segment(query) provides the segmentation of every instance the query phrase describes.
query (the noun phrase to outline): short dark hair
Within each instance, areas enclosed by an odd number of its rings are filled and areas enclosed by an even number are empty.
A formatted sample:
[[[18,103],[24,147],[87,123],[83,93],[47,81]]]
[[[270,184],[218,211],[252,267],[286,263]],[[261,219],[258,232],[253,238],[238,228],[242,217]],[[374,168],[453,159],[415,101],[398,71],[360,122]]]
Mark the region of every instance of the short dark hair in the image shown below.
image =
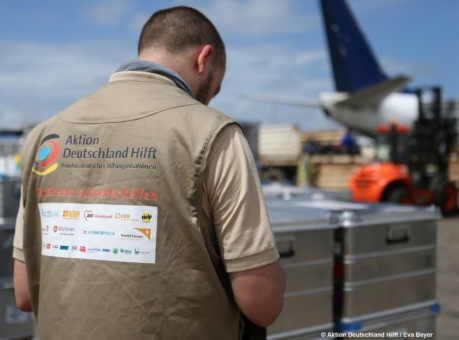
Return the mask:
[[[225,46],[216,28],[208,18],[196,9],[184,6],[179,6],[155,12],[143,26],[138,45],[138,55],[144,50],[154,46],[165,48],[170,53],[179,53],[190,47],[206,44],[213,46],[214,50],[214,64],[222,66],[226,63]]]

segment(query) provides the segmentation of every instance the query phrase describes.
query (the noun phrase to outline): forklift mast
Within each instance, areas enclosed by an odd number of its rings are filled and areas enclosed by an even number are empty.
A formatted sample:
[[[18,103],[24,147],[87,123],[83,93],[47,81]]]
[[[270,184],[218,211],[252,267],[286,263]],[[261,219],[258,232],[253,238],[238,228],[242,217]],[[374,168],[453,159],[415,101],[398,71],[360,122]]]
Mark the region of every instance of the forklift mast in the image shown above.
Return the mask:
[[[441,91],[440,87],[425,87],[416,89],[416,94],[418,99],[419,109],[418,119],[414,123],[409,141],[410,155],[408,163],[409,168],[416,186],[422,188],[429,188],[432,178],[439,175],[447,177],[448,163],[448,158],[449,152],[454,142],[455,136],[454,128],[456,123],[452,121],[452,117],[447,117],[442,114],[442,104]]]

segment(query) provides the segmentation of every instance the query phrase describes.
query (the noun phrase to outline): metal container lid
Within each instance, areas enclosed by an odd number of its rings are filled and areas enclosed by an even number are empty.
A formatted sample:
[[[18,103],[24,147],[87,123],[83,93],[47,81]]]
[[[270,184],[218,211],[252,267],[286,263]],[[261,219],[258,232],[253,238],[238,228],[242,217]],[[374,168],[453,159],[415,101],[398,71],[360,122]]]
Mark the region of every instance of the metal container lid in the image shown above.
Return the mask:
[[[1,277],[0,280],[0,289],[10,289],[14,288],[13,277]]]
[[[375,204],[362,202],[347,202],[329,199],[318,199],[311,195],[302,194],[285,199],[266,198],[267,207],[274,205],[285,210],[288,207],[297,207],[322,210],[329,213],[333,213],[338,216],[340,226],[345,228],[403,221],[406,222],[412,221],[433,220],[439,219],[441,215],[439,210],[433,206],[426,207],[412,206],[388,203],[379,203]]]
[[[0,230],[15,230],[16,218],[6,218],[0,217]]]
[[[291,232],[305,230],[333,229],[338,227],[338,215],[318,209],[303,207],[289,206],[287,205],[277,206],[275,202],[267,202],[267,209],[272,228],[274,233]]]
[[[385,223],[408,222],[434,220],[441,218],[440,210],[433,205],[425,207],[386,203],[379,203],[377,204],[369,204],[368,209],[358,210],[346,210],[341,213],[340,220],[342,227],[353,227],[365,225],[371,225]]]
[[[284,186],[283,185],[271,184],[262,187],[265,198],[270,199],[286,199],[303,198],[308,198],[316,200],[330,199],[339,200],[349,200],[351,196],[350,190],[343,190],[339,191],[327,190],[317,188]]]

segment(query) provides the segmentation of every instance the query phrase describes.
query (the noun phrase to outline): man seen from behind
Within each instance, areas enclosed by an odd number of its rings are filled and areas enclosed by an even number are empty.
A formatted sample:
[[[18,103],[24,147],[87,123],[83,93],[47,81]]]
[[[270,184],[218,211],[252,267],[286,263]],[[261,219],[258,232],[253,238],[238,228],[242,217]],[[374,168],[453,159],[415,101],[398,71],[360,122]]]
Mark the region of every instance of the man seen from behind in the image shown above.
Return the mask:
[[[198,339],[202,340],[241,339],[241,312],[254,324],[265,327],[273,323],[282,309],[285,281],[251,152],[240,128],[232,119],[206,105],[220,90],[226,67],[225,46],[214,25],[196,9],[180,6],[156,12],[144,26],[139,40],[138,60],[123,64],[105,85],[39,125],[29,134],[23,148],[22,169],[23,189],[14,243],[16,302],[21,309],[35,312],[38,339],[54,340],[89,339]]]

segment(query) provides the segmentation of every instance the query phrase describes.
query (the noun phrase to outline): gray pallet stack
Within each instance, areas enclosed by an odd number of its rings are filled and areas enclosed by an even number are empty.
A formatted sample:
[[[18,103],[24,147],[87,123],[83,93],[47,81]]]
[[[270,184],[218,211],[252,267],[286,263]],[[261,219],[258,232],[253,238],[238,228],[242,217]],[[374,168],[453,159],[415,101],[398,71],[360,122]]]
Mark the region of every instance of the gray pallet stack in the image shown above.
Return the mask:
[[[0,339],[15,339],[33,336],[33,318],[32,313],[26,313],[22,312],[17,308],[14,296],[13,279],[13,260],[12,256],[13,250],[13,242],[15,227],[16,217],[20,199],[20,188],[21,182],[19,177],[13,178],[4,178],[0,180]]]
[[[34,321],[32,313],[22,313],[16,306],[13,283],[13,242],[16,220],[20,199],[20,191],[21,183],[14,155],[20,152],[21,144],[21,139],[12,135],[2,136],[0,138],[0,229],[0,340],[8,339],[15,339],[29,337],[33,336],[33,327]]]

